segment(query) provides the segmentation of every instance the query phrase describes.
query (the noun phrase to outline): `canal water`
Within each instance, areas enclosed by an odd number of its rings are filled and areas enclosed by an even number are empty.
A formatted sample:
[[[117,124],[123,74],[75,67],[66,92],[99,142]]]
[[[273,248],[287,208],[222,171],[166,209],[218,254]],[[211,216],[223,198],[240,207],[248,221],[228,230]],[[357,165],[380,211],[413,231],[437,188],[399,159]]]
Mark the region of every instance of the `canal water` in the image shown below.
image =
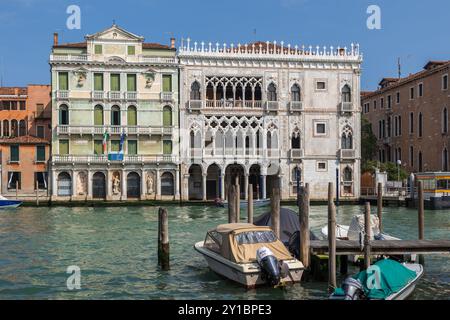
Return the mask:
[[[0,211],[0,299],[301,299],[326,299],[327,282],[307,282],[281,289],[262,288],[248,291],[210,271],[202,257],[193,250],[193,243],[204,239],[206,230],[227,221],[227,209],[201,206],[169,206],[171,258],[171,271],[161,272],[157,266],[157,207],[67,208],[63,207],[41,208],[22,207],[15,210]],[[435,255],[425,257],[425,274],[411,299],[450,299],[450,256]],[[417,235],[417,210],[389,207],[384,209],[384,223],[386,232],[404,239],[415,239]],[[425,217],[426,237],[432,239],[450,239],[450,211],[427,211]],[[327,211],[325,206],[312,206],[310,226],[317,232],[327,222]],[[81,269],[81,290],[68,291],[66,284],[68,267],[74,265]],[[338,210],[338,223],[348,224],[353,216],[363,212],[363,206],[341,206]],[[265,208],[257,208],[255,215],[265,212]]]

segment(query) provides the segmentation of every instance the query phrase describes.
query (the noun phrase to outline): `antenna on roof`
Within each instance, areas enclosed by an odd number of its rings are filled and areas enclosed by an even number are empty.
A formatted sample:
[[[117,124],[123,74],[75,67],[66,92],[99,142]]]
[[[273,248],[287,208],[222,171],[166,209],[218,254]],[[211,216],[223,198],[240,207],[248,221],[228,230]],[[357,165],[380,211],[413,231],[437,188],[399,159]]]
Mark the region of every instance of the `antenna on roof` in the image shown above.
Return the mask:
[[[398,78],[401,79],[401,60],[399,56],[398,61]]]

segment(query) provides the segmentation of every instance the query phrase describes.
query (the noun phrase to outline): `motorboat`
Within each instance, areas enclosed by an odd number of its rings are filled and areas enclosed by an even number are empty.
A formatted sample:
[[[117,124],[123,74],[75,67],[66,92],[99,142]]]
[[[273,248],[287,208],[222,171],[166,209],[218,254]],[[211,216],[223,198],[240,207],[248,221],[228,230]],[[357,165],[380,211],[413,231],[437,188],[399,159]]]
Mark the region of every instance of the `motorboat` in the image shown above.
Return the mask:
[[[272,231],[270,227],[264,226],[256,226],[252,224],[244,223],[234,223],[232,224],[222,224],[207,232],[205,240],[196,243],[194,247],[196,251],[203,255],[210,269],[219,274],[248,288],[252,288],[262,285],[278,286],[290,283],[300,282],[304,269],[303,264],[299,261],[291,256],[288,250]]]
[[[0,196],[0,209],[9,208],[16,208],[22,204],[22,201],[16,200],[10,200],[6,198],[1,195]]]
[[[414,263],[402,263],[389,259],[381,259],[368,269],[361,272],[352,277],[347,278],[343,283],[341,288],[337,288],[329,297],[333,300],[405,300],[412,294],[419,280],[422,276],[424,271],[422,265]]]

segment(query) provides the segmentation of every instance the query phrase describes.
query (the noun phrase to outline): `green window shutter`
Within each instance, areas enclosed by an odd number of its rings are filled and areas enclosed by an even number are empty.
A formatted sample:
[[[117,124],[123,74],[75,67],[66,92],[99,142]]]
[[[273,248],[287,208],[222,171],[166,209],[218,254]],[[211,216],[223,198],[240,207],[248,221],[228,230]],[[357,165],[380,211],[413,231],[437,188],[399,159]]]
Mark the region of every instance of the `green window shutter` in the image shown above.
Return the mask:
[[[127,52],[128,50],[128,55],[135,55],[135,46],[128,46]]]
[[[166,140],[164,140],[163,143],[163,154],[172,154],[172,141]]]
[[[60,72],[59,75],[59,90],[68,90],[68,73],[66,72]]]
[[[100,106],[96,106],[94,109],[94,125],[103,125],[104,123],[103,112],[103,108]]]
[[[137,124],[137,111],[135,107],[131,106],[130,106],[127,111],[127,122],[129,126],[136,126]]]
[[[111,91],[120,91],[120,74],[111,74]]]
[[[163,112],[163,126],[167,127],[168,126],[172,126],[172,111],[170,107],[164,107]]]
[[[135,140],[128,140],[128,154],[131,155],[136,155],[137,153],[137,141]]]
[[[130,92],[136,92],[136,75],[134,74],[128,74],[127,77],[127,91]]]
[[[103,153],[103,141],[101,140],[94,140],[94,154],[97,155],[102,155]]]
[[[95,44],[95,54],[102,54],[102,45],[97,44],[96,46]]]
[[[94,90],[97,91],[102,91],[104,90],[103,83],[103,74],[101,73],[95,73],[94,76]]]
[[[69,141],[67,140],[59,140],[59,154],[61,155],[65,155],[69,154]]]
[[[118,140],[111,140],[111,151],[114,152],[118,152],[120,149],[120,141]]]
[[[39,161],[45,161],[45,146],[36,146],[36,160]]]
[[[17,145],[13,145],[11,146],[10,147],[10,161],[20,161],[19,152],[19,146]]]
[[[172,76],[170,75],[163,75],[163,92],[172,92]]]

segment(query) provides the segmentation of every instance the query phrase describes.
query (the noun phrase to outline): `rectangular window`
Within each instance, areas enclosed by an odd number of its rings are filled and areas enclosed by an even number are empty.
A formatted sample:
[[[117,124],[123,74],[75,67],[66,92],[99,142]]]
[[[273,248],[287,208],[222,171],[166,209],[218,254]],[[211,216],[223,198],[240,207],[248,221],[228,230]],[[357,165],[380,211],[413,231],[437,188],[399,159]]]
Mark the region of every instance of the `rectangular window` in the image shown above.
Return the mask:
[[[128,46],[127,49],[128,55],[135,55],[135,46]]]
[[[20,101],[19,104],[19,109],[22,110],[26,110],[26,102],[24,101]]]
[[[11,101],[10,104],[11,106],[11,110],[17,110],[17,101]]]
[[[47,172],[35,172],[35,177],[34,188],[36,188],[36,183],[38,187],[38,189],[45,190],[47,189],[48,181],[48,179]]]
[[[396,104],[399,104],[400,102],[400,92],[397,92],[396,95]]]
[[[38,146],[40,145],[36,146],[36,161],[39,162],[45,162],[46,158],[45,146]]]
[[[37,137],[41,138],[45,138],[45,126],[39,125],[36,128],[36,133]]]
[[[59,154],[61,155],[65,155],[69,154],[69,140],[59,140]]]
[[[172,141],[168,140],[164,140],[163,143],[163,154],[169,155],[167,154],[172,154]]]
[[[442,90],[448,90],[448,75],[444,75],[442,79]]]
[[[323,162],[319,161],[318,163],[317,161],[316,170],[317,171],[327,171],[327,162]]]
[[[19,149],[19,145],[11,145],[10,148],[10,162],[19,162],[20,160]]]
[[[110,77],[110,90],[113,91],[120,91],[120,74],[111,74]]]
[[[101,140],[94,140],[94,155],[103,155],[103,141]]]
[[[373,101],[373,106],[375,111],[377,108],[377,101],[375,101],[377,100]]]
[[[111,151],[114,152],[119,152],[120,150],[120,140],[111,140]]]
[[[384,106],[384,98],[381,98],[380,103],[380,108],[382,108],[383,110]]]
[[[128,140],[128,154],[131,155],[136,155],[137,153],[137,141],[135,140]]]
[[[95,47],[95,54],[102,54],[102,45],[98,44],[96,44]]]
[[[391,95],[388,95],[387,99],[388,101],[388,107],[387,105],[388,109],[391,109],[392,105],[392,99]]]
[[[104,86],[103,75],[102,73],[94,73],[94,91],[102,91],[104,90]]]
[[[326,82],[324,81],[317,81],[316,84],[316,89],[319,90],[326,90]]]
[[[409,120],[409,133],[412,134],[414,133],[414,114],[412,113],[410,113]]]
[[[411,89],[410,87],[410,100],[413,100],[415,96],[415,90],[413,86]]]
[[[324,122],[316,122],[315,125],[315,135],[319,136],[323,136],[327,134],[326,129],[326,123]]]
[[[1,106],[0,110],[10,110],[10,101],[0,101],[0,105],[1,103],[0,108]]]
[[[58,81],[59,86],[58,89],[61,90],[69,90],[68,76],[68,72],[59,72],[58,76],[59,78],[59,83]]]
[[[137,91],[136,86],[136,74],[127,74],[127,91],[130,92],[135,92]]]
[[[172,76],[170,75],[163,75],[163,92],[172,92]]]
[[[423,97],[423,85],[422,83],[418,85],[418,93],[419,97]]]
[[[21,173],[19,172],[8,172],[8,189],[16,189],[16,188],[20,190],[21,188]]]

